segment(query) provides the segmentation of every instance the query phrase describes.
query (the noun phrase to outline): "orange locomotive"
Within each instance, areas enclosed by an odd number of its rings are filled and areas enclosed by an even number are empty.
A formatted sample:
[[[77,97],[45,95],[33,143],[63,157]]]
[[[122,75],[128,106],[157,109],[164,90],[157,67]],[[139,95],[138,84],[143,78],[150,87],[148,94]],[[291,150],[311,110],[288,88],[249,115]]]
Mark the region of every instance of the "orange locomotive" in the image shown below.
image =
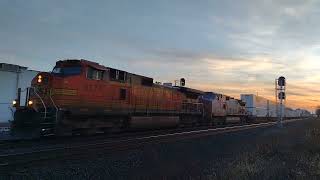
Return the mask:
[[[162,85],[154,84],[153,79],[100,65],[97,63],[85,60],[65,60],[57,62],[51,73],[41,72],[32,80],[31,87],[27,89],[28,92],[26,106],[20,106],[19,97],[16,101],[16,110],[12,124],[12,132],[29,131],[44,135],[52,134],[61,135],[65,135],[77,132],[90,133],[98,131],[109,131],[132,128],[154,128],[171,127],[191,125],[202,121],[203,107],[201,103],[198,103],[198,98],[203,92],[183,87],[167,87]]]

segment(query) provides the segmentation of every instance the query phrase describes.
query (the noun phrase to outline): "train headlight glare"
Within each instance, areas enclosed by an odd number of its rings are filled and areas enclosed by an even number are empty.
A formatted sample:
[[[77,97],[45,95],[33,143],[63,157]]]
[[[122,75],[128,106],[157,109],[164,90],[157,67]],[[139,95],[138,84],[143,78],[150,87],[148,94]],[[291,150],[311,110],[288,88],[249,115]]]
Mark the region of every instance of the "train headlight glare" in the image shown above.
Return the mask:
[[[38,79],[37,82],[40,83],[42,82],[42,76],[40,75],[38,75]]]
[[[17,105],[17,101],[15,100],[12,101],[13,106]]]
[[[28,103],[29,106],[33,105],[33,101],[31,100],[29,100]]]

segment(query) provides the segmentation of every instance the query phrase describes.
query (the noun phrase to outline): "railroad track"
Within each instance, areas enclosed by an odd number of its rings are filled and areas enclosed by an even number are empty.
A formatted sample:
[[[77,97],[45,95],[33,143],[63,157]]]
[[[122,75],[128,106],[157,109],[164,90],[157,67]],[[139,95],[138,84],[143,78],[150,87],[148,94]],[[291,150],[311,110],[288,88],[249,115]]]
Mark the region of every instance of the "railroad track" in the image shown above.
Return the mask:
[[[16,138],[18,137],[5,139],[0,140],[0,155],[4,149],[8,149],[5,147],[16,148],[21,148],[25,147],[29,148],[33,146],[49,146],[53,144],[57,145],[58,144],[60,145],[73,143],[78,142],[91,141],[89,142],[96,141],[104,141],[112,139],[117,139],[117,140],[125,138],[134,137],[149,136],[163,134],[167,134],[179,132],[192,131],[208,129],[208,126],[199,126],[195,127],[186,127],[166,129],[150,130],[146,130],[142,131],[134,130],[124,132],[110,133],[100,133],[93,135],[89,136],[85,136],[77,135],[69,137],[57,137],[53,136],[38,138],[31,138],[27,137],[21,138]],[[229,127],[238,126],[238,124],[230,124],[226,126],[224,125],[218,125],[210,128],[216,128]]]
[[[69,158],[80,157],[89,155],[92,153],[97,153],[97,148],[100,152],[107,153],[116,152],[135,148],[140,147],[147,144],[165,142],[176,141],[184,139],[188,139],[206,136],[240,131],[252,129],[272,126],[276,124],[276,122],[268,122],[264,123],[245,125],[241,125],[229,127],[209,129],[195,130],[188,131],[184,132],[177,132],[153,135],[149,135],[140,137],[136,137],[124,139],[109,139],[104,141],[87,143],[87,141],[70,145],[66,145],[58,147],[44,147],[40,149],[34,150],[29,150],[21,152],[16,152],[1,154],[0,157],[0,170],[7,170],[11,168],[14,168],[20,165],[26,165],[31,166],[29,164],[46,162],[50,160],[63,159],[66,157]],[[288,120],[284,121],[284,124],[296,121],[303,120],[301,119],[295,119],[293,120]]]

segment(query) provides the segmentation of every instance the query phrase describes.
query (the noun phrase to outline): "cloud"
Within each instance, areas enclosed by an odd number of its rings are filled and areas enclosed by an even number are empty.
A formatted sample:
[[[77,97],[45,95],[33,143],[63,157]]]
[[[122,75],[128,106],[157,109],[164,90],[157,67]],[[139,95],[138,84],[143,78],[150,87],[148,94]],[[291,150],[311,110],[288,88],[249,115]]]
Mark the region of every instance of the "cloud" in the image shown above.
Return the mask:
[[[310,109],[316,107],[317,98],[320,100],[320,91],[316,89],[320,84],[308,83],[316,78],[306,78],[304,74],[297,75],[296,72],[306,72],[312,68],[312,66],[303,66],[303,61],[292,62],[289,66],[284,62],[277,61],[268,56],[263,56],[247,58],[227,58],[206,54],[194,54],[190,52],[176,50],[156,50],[152,57],[156,59],[139,60],[135,61],[136,66],[145,67],[152,69],[156,67],[157,71],[164,71],[171,69],[167,74],[166,81],[181,77],[187,77],[187,85],[196,88],[206,91],[212,91],[227,94],[239,98],[240,94],[248,93],[261,95],[273,100],[274,98],[274,79],[283,74],[288,78],[288,97],[287,104],[292,107],[297,108],[301,108],[306,107]],[[317,62],[312,61],[314,66]],[[307,99],[313,98],[312,102]],[[159,75],[155,77],[163,78]],[[317,72],[311,72],[312,75]]]
[[[90,59],[106,65],[149,76],[164,82],[185,77],[189,86],[209,91],[216,91],[238,97],[240,93],[249,93],[258,94],[273,99],[274,93],[274,79],[281,75],[286,76],[288,81],[288,104],[297,107],[314,107],[320,99],[320,94],[318,90],[320,86],[320,60],[319,13],[320,2],[316,0],[298,0],[260,1],[244,0],[240,2],[235,2],[230,0],[220,1],[176,1],[139,1],[135,2],[127,1],[104,1],[94,3],[78,2],[76,7],[73,3],[60,3],[48,1],[30,1],[22,3],[0,2],[0,22],[2,26],[0,33],[0,43],[0,57],[5,62],[13,63],[31,67],[38,70],[50,70],[56,59],[71,58],[79,58]]]

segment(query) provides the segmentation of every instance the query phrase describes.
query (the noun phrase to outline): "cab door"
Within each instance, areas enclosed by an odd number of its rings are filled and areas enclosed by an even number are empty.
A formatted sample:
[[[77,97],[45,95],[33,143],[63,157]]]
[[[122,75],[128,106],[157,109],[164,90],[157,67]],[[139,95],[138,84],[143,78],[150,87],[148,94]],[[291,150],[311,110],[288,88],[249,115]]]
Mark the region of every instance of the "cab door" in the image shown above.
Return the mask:
[[[90,66],[89,65],[86,69],[86,79],[84,82],[83,87],[84,91],[83,96],[83,103],[87,105],[89,106],[87,107],[102,107],[105,105],[106,87],[106,81],[104,81],[104,78],[106,71],[101,70]]]

